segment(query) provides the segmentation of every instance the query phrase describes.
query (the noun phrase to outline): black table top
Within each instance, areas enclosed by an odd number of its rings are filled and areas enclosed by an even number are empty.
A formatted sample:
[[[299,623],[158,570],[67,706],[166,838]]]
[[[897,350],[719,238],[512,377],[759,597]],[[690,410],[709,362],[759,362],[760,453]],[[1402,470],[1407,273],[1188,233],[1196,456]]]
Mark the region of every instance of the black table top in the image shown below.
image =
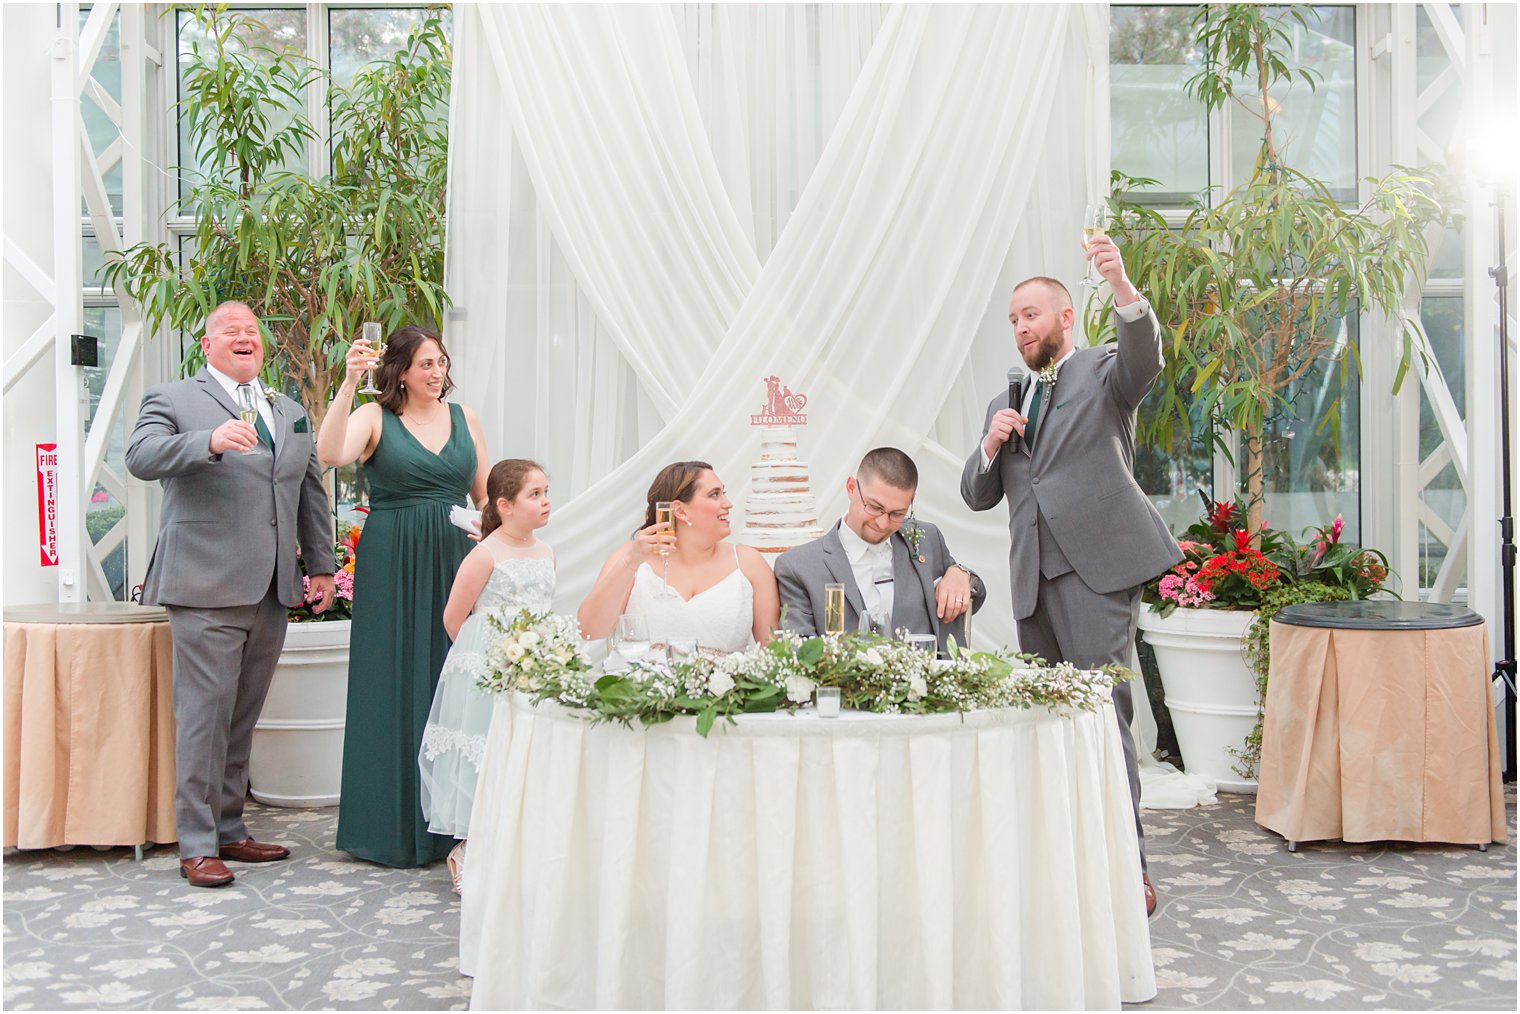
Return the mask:
[[[1459,628],[1483,623],[1482,617],[1468,608],[1444,603],[1407,602],[1392,600],[1359,600],[1299,604],[1283,608],[1272,618],[1278,623],[1309,627],[1362,630],[1421,630]]]

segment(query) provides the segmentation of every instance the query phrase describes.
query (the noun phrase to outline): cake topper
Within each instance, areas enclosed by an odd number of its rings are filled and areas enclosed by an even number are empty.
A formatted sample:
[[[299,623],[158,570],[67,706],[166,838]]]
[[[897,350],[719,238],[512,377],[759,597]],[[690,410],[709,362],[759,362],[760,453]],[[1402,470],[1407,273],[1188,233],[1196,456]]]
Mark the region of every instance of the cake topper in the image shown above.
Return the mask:
[[[805,394],[795,394],[786,386],[782,385],[778,376],[772,375],[763,379],[767,389],[767,400],[760,413],[751,416],[751,426],[799,426],[807,424],[807,417],[802,411],[808,400]]]

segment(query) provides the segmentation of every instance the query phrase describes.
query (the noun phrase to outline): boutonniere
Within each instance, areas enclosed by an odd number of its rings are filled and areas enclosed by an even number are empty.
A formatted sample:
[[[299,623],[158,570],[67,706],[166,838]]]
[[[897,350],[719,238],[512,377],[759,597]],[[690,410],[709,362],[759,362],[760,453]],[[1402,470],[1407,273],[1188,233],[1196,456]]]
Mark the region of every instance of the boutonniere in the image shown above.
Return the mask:
[[[914,554],[918,554],[920,544],[924,536],[923,530],[918,524],[911,508],[900,533]],[[922,564],[926,562],[923,556],[919,554],[918,562]]]
[[[1037,378],[1039,382],[1048,385],[1052,390],[1058,378],[1059,363],[1052,361],[1040,370]]]

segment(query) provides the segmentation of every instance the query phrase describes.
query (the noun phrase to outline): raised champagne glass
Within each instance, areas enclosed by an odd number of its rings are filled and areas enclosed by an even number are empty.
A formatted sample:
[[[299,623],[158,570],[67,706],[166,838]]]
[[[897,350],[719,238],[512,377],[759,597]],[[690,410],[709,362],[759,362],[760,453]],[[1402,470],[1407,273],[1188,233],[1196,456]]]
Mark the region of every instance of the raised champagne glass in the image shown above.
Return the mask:
[[[845,629],[845,586],[841,583],[825,583],[824,633],[828,635],[842,635]]]
[[[673,502],[665,501],[660,501],[655,504],[656,536],[675,535],[675,524],[673,514]],[[660,543],[657,550],[662,559],[662,578],[668,586],[668,561],[671,550],[670,546],[664,543]]]
[[[378,322],[371,321],[362,323],[362,338],[368,343],[371,350],[377,357],[383,355],[384,349],[382,338],[382,325]],[[381,393],[374,384],[374,370],[370,369],[366,374],[364,386],[359,389],[359,393],[373,396],[377,396]]]
[[[1085,251],[1097,240],[1107,236],[1108,210],[1106,203],[1087,205],[1084,215],[1082,231],[1082,243]],[[1102,279],[1091,260],[1088,259],[1083,281],[1085,285],[1095,287],[1101,283]]]
[[[246,424],[256,427],[259,415],[256,403],[254,391],[250,383],[237,386],[237,396],[239,411],[239,418]],[[256,447],[241,452],[245,454],[254,453]]]

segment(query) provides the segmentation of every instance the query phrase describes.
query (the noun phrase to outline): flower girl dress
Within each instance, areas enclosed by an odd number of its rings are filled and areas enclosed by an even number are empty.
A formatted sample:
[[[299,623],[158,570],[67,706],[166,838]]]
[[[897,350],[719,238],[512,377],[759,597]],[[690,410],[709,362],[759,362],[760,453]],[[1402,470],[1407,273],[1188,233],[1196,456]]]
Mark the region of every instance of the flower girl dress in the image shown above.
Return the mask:
[[[424,730],[418,761],[421,775],[421,806],[432,833],[468,838],[470,816],[496,695],[479,688],[478,681],[486,672],[486,653],[501,633],[487,622],[488,612],[500,612],[507,621],[522,609],[548,611],[555,591],[554,559],[542,543],[522,555],[488,537],[484,543],[495,561],[491,575],[447,656]]]

